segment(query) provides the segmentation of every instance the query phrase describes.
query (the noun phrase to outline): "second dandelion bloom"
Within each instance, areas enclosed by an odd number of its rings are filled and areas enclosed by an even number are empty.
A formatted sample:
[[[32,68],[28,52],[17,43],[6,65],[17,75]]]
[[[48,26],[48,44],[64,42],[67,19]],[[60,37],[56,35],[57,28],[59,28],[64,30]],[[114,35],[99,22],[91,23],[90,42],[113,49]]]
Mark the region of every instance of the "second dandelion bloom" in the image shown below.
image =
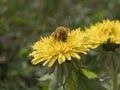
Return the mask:
[[[54,32],[48,37],[44,37],[39,40],[40,41],[35,42],[35,44],[31,47],[33,48],[33,52],[29,55],[33,56],[32,64],[36,64],[35,65],[41,62],[42,62],[43,67],[44,65],[48,65],[48,67],[50,67],[54,65],[55,63],[56,62],[60,64],[61,64],[67,61],[73,60],[73,58],[75,58],[79,60],[81,59],[80,54],[81,53],[87,54],[86,53],[86,51],[88,51],[90,46],[90,42],[89,39],[83,31],[82,32],[80,28],[79,28],[70,31],[69,28],[64,27],[60,26],[62,27],[58,27],[55,32]]]
[[[92,42],[92,48],[95,48],[101,45],[106,46],[106,44],[108,48],[110,45],[110,48],[119,44],[120,44],[120,21],[118,20],[110,20],[112,21],[108,20],[103,20],[103,22],[96,23],[95,25],[91,25],[91,27],[86,29],[86,31]]]

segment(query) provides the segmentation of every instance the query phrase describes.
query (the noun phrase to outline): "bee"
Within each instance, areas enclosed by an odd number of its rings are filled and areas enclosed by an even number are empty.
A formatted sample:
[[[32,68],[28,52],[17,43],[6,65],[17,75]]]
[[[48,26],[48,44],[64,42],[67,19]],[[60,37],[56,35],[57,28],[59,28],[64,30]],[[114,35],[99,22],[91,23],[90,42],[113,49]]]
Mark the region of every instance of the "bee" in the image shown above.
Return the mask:
[[[61,26],[60,26],[56,28],[55,32],[54,32],[50,35],[57,40],[65,42],[67,40],[68,32],[71,30],[69,28]]]
[[[70,29],[66,27],[69,27],[67,26],[71,24],[70,19],[71,21],[71,17],[67,17],[64,21],[63,24],[64,22],[65,28],[64,26],[60,26],[56,28],[56,29],[51,35],[53,38],[59,41],[67,42],[66,41],[68,36],[68,32],[70,32]],[[56,22],[54,19],[50,18],[49,17],[49,22],[50,20],[51,24],[55,24]]]

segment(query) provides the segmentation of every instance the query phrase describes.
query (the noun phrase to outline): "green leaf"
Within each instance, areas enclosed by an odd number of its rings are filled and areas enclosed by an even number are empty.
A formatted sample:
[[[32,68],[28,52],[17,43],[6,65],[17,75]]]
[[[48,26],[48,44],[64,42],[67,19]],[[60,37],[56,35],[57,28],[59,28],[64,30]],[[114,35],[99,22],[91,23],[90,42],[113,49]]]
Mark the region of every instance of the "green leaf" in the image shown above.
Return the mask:
[[[79,84],[78,82],[78,88],[74,90],[109,90],[107,89],[103,86],[101,84],[98,80],[94,79],[89,79],[85,76],[83,74],[79,75],[78,80]]]
[[[69,89],[71,90],[75,90],[75,86],[73,81],[72,80],[68,80]]]
[[[48,90],[48,83],[46,81],[43,85],[43,90]]]
[[[96,73],[92,72],[82,68],[81,70],[84,75],[89,79],[93,79],[98,77]]]

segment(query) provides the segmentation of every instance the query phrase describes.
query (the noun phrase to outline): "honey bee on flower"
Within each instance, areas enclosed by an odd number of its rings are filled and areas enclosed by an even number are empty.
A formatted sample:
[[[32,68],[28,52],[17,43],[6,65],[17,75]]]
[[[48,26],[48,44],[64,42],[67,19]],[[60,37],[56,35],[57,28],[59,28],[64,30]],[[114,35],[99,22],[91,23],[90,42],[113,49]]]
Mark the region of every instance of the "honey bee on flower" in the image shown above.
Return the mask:
[[[56,29],[51,35],[53,38],[60,41],[60,40],[64,42],[67,40],[68,32],[70,32],[70,29],[66,27],[60,26],[61,27],[57,27]]]
[[[34,57],[32,61],[30,62],[35,65],[41,62],[43,63],[43,66],[47,64],[48,64],[48,67],[50,67],[54,65],[56,61],[57,62],[60,64],[65,63],[63,62],[74,60],[73,58],[75,58],[79,60],[80,60],[81,57],[80,57],[79,53],[83,53],[86,54],[86,53],[89,49],[89,39],[85,37],[85,33],[81,31],[81,29],[79,28],[72,30],[69,31],[69,29],[65,29],[65,27],[60,27],[58,28],[63,28],[66,30],[64,31],[60,31],[62,30],[57,28],[58,31],[53,32],[49,37],[46,37],[42,38],[35,43],[32,47],[33,48],[33,52],[29,54],[31,55],[29,56],[33,56]],[[63,35],[60,34],[62,33]],[[54,41],[55,39],[55,43]]]
[[[64,28],[64,26],[60,26],[56,28],[54,32],[49,36],[47,37],[43,37],[39,40],[32,46],[33,50],[33,52],[29,54],[31,55],[29,56],[33,56],[32,64],[36,65],[37,64],[41,62],[43,66],[48,65],[48,67],[52,67],[55,63],[56,61],[59,64],[65,63],[67,61],[75,60],[72,58],[78,59],[76,60],[80,60],[81,59],[80,54],[81,53],[87,54],[86,53],[89,49],[89,43],[90,45],[89,38],[87,38],[85,33],[79,28],[71,30],[67,27],[67,24]]]

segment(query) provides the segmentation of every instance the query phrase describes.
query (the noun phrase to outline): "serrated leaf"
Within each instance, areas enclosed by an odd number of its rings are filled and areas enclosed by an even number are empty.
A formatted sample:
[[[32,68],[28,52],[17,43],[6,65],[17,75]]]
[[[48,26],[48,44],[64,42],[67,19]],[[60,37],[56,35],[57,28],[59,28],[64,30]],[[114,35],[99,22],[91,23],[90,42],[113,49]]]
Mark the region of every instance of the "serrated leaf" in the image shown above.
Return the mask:
[[[96,73],[89,71],[85,69],[81,69],[82,73],[89,79],[93,79],[98,77]]]

